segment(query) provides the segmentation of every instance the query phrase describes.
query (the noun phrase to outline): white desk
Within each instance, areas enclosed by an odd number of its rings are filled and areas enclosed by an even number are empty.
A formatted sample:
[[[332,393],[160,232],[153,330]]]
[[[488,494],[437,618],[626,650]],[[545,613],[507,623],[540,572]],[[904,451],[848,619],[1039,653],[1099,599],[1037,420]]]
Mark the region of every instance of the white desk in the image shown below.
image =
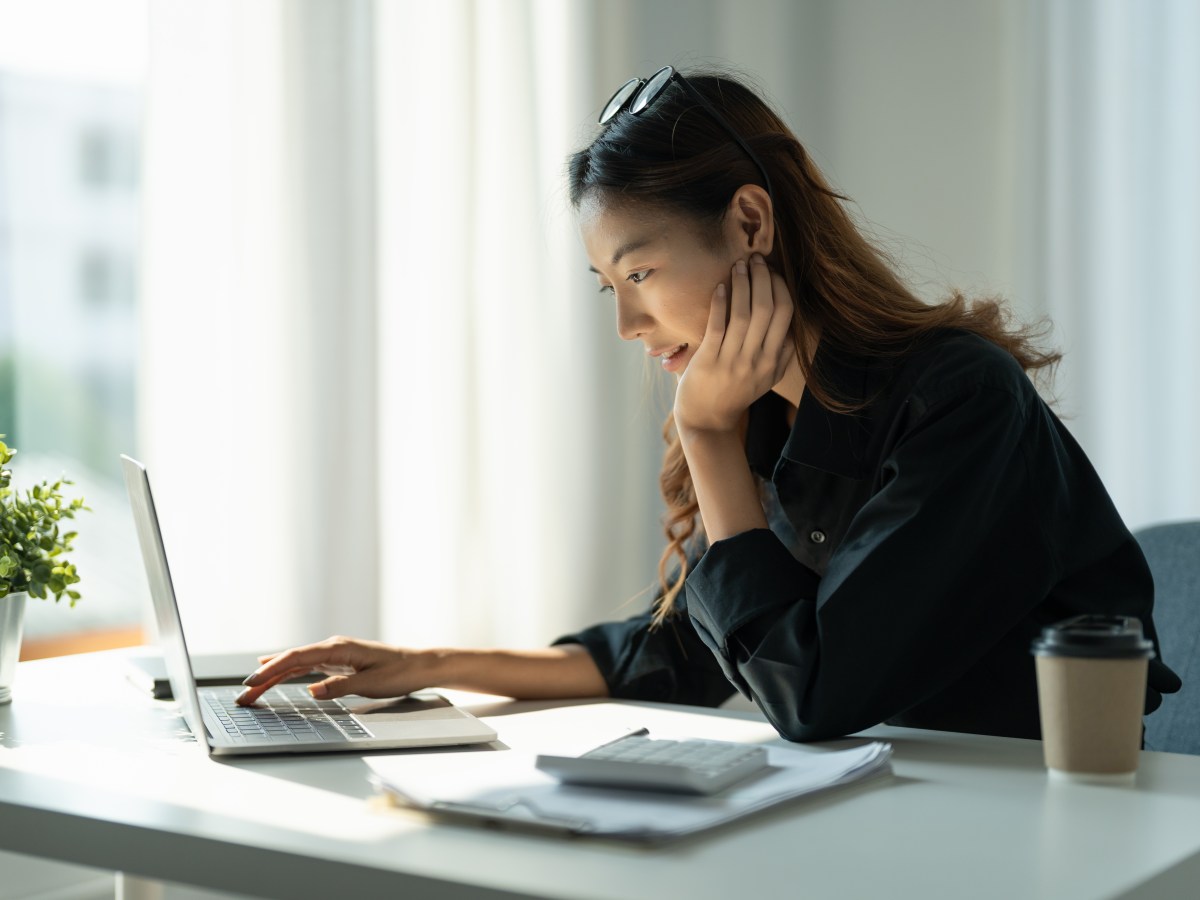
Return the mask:
[[[339,756],[211,761],[186,735],[172,704],[146,699],[123,680],[119,654],[107,653],[20,665],[12,705],[0,709],[0,849],[217,889],[280,898],[405,896],[422,898],[530,896],[576,898],[880,897],[1029,898],[1200,897],[1200,757],[1145,753],[1135,788],[1047,784],[1037,743],[881,727],[867,733],[893,742],[895,775],[793,804],[714,833],[658,849],[431,823],[413,815],[372,810],[363,759]],[[452,694],[490,722],[510,746],[530,747],[542,730],[603,721],[740,739],[773,739],[771,728],[753,714],[616,703],[550,706]]]

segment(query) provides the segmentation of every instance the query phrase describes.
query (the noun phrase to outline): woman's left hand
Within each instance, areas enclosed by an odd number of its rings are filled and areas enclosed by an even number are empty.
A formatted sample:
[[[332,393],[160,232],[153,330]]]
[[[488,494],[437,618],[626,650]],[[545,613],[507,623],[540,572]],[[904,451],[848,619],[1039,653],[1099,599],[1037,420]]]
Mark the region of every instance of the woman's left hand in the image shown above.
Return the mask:
[[[795,354],[791,331],[793,303],[783,278],[769,269],[763,257],[755,253],[748,264],[740,259],[732,272],[732,297],[727,299],[725,284],[718,285],[714,292],[704,338],[680,379],[674,402],[674,417],[678,432],[733,432],[752,403],[778,384]]]

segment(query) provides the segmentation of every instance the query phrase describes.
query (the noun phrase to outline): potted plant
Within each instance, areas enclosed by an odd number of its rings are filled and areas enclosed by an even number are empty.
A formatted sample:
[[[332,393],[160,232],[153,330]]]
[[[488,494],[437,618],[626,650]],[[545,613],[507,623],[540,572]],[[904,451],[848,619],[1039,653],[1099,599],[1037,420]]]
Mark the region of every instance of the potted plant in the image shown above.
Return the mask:
[[[63,519],[74,519],[76,511],[87,509],[82,498],[66,501],[61,493],[62,487],[73,483],[63,478],[53,483],[45,481],[23,492],[10,488],[11,472],[5,467],[17,453],[3,442],[4,435],[0,434],[0,705],[9,702],[16,663],[19,657],[26,596],[44,599],[52,595],[57,603],[66,595],[72,607],[82,596],[73,587],[80,579],[74,566],[66,558],[77,535],[75,531],[62,531]]]

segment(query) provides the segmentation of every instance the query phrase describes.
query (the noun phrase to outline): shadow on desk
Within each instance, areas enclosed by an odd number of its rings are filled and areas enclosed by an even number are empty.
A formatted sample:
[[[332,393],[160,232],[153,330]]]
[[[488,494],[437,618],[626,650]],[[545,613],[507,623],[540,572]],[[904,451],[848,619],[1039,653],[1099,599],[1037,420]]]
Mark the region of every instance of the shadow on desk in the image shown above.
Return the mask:
[[[266,778],[270,778],[366,801],[374,792],[368,778],[370,771],[365,760],[373,756],[421,756],[455,754],[463,756],[465,762],[469,755],[510,751],[510,747],[501,741],[494,741],[487,744],[461,745],[443,747],[383,750],[357,753],[321,753],[260,756],[211,757],[214,763]]]
[[[816,743],[810,746],[838,750],[857,747],[873,740],[885,740],[892,744],[895,757],[910,763],[927,763],[939,766],[964,767],[984,766],[993,770],[1027,770],[1041,767],[1042,753],[1042,742],[1038,740],[1014,738],[1000,738],[963,733],[930,731],[928,740],[919,737],[919,730],[907,728],[901,734],[885,726],[871,729],[868,736],[857,736]],[[1023,752],[998,759],[995,750],[996,740],[1010,741]]]
[[[585,699],[519,700],[505,699],[473,704],[460,702],[455,704],[460,708],[480,718],[485,718],[524,714],[568,707],[586,707],[614,702],[609,698],[583,698]],[[657,704],[658,708],[668,708],[664,705]]]

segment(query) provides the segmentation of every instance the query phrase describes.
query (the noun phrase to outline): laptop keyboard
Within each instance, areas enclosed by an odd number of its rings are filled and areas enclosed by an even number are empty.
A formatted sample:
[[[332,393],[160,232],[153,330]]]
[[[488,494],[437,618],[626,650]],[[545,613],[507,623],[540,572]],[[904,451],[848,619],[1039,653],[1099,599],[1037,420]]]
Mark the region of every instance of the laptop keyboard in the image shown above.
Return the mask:
[[[236,698],[243,688],[206,688],[201,696],[211,715],[231,739],[257,743],[338,742],[362,740],[374,737],[337,701],[320,701],[313,698],[303,684],[283,684],[272,688],[263,695],[254,707],[237,706]]]

